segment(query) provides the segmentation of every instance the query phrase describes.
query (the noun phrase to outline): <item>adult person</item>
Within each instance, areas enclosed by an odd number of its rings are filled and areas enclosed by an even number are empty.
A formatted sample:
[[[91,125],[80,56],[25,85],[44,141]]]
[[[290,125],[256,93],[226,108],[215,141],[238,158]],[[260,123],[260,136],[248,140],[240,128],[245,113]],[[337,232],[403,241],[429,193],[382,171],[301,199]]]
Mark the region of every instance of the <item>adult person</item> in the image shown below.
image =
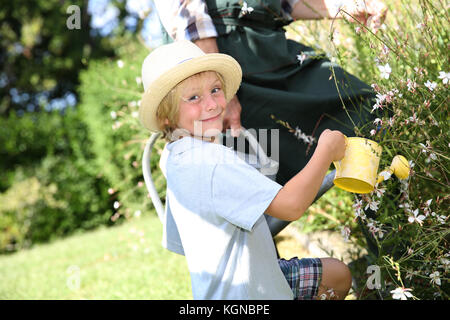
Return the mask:
[[[287,121],[292,128],[298,127],[305,135],[312,136],[317,140],[323,130],[327,128],[339,130],[350,136],[355,135],[354,126],[368,121],[373,95],[371,88],[334,64],[334,73],[339,87],[338,91],[330,69],[330,60],[316,55],[313,49],[302,44],[286,39],[283,27],[294,20],[305,19],[338,18],[350,15],[364,24],[371,20],[375,30],[380,27],[385,17],[387,8],[380,0],[353,1],[321,0],[250,0],[246,1],[212,0],[154,0],[160,19],[165,30],[165,43],[182,39],[191,40],[207,53],[220,52],[233,56],[240,64],[243,70],[243,82],[236,96],[230,101],[224,121],[224,128],[231,128],[233,133],[241,127],[259,129],[280,129],[279,154],[280,167],[276,180],[282,185],[306,165],[316,146],[299,140],[290,132],[275,121],[271,116],[283,121]],[[305,57],[304,61],[299,61],[297,56]]]
[[[166,43],[183,39],[192,41],[206,53],[220,52],[228,54],[235,58],[242,67],[243,75],[241,87],[234,98],[229,102],[224,120],[224,129],[231,128],[235,133],[242,126],[248,129],[279,129],[279,170],[275,181],[283,185],[302,169],[315,151],[316,143],[300,140],[291,132],[273,119],[272,115],[277,119],[288,122],[292,128],[298,128],[302,134],[312,137],[317,142],[319,136],[325,129],[338,130],[349,136],[359,135],[355,127],[359,127],[373,119],[370,111],[374,102],[374,94],[370,87],[335,64],[331,70],[331,63],[326,57],[320,56],[310,47],[286,38],[284,27],[297,19],[341,18],[350,16],[364,24],[371,22],[374,29],[378,29],[384,20],[387,10],[386,6],[379,0],[245,0],[154,0],[164,31],[164,39]],[[270,138],[268,144],[267,149],[271,150]]]

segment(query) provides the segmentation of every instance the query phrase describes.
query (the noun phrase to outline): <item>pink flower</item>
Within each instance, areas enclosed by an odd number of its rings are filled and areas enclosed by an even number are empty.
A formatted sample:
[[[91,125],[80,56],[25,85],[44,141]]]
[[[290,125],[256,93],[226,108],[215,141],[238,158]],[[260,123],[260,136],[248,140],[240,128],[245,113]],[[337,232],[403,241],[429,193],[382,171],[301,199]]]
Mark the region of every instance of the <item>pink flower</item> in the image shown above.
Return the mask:
[[[371,84],[371,86],[375,92],[380,92],[380,87],[376,84]]]

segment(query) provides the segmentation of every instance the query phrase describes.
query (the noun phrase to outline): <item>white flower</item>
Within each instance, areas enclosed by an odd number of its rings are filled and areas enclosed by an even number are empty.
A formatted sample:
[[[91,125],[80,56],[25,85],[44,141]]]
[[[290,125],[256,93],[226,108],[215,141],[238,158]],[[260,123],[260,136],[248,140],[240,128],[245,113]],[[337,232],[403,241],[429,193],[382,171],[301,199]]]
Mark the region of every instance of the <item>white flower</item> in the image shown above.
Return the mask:
[[[436,88],[437,84],[436,82],[431,82],[428,80],[424,85],[431,91],[432,91]]]
[[[407,298],[410,298],[414,296],[408,291],[411,291],[411,289],[407,288],[399,287],[394,290],[390,291],[390,292],[392,295],[393,299],[402,300],[407,300]]]
[[[378,206],[380,202],[381,201],[373,201],[372,198],[366,206],[365,209],[366,210],[370,207],[371,210],[376,211],[378,210]]]
[[[301,65],[307,57],[307,55],[303,53],[299,54],[301,55],[297,55],[297,59],[300,63]]]
[[[377,118],[373,121],[374,125],[382,125],[382,120],[379,118]]]
[[[242,15],[245,15],[251,13],[254,9],[252,7],[248,7],[247,3],[244,1],[242,8],[241,6],[241,11]]]
[[[429,157],[424,161],[427,163],[428,163],[432,160],[437,160],[437,157],[435,153],[430,153]]]
[[[423,215],[418,215],[419,211],[419,209],[417,209],[412,212],[413,214],[413,216],[409,216],[408,219],[409,222],[412,223],[416,222],[420,224],[418,225],[422,225],[423,223],[423,221],[426,217]]]
[[[441,281],[439,275],[440,275],[438,271],[434,271],[436,272],[432,273],[429,275],[431,279],[430,283],[439,285],[439,286],[441,285]]]
[[[435,216],[436,215],[435,212],[431,212],[431,208],[430,207],[432,200],[433,199],[428,199],[430,200],[427,200],[425,204],[423,209],[425,214],[425,216],[427,216],[431,213],[432,216]]]
[[[414,111],[413,116],[411,116],[406,120],[406,124],[410,123],[409,122],[413,123],[417,123],[419,119],[418,118],[416,113]]]
[[[119,60],[118,59],[117,64],[119,68],[123,68],[124,64],[125,63],[121,60]]]
[[[371,85],[372,89],[376,92],[380,92],[381,89],[380,88],[376,83],[372,84]]]
[[[447,219],[447,216],[441,215],[439,216],[437,216],[438,221],[442,224],[446,224],[445,223]]]
[[[297,127],[296,126],[294,135],[297,139],[301,140],[306,144],[311,144],[315,142],[315,138],[312,136],[308,136],[301,131],[302,130]]]
[[[381,104],[386,100],[387,96],[386,94],[376,94],[376,101],[380,104]]]
[[[385,192],[387,190],[384,188],[378,188],[378,183],[375,187],[373,192],[375,193],[378,198],[381,198]]]
[[[407,81],[407,83],[408,91],[413,92],[415,92],[415,88],[417,87],[417,83],[413,81],[408,78]]]
[[[393,174],[389,171],[383,171],[378,175],[381,175],[384,179],[384,181],[388,180],[391,176]]]
[[[383,66],[378,66],[379,71],[380,69],[380,74],[381,78],[388,79],[389,79],[390,74],[392,71],[392,70],[387,62],[387,64]]]
[[[375,237],[378,232],[378,236],[380,239],[384,236],[384,232],[386,232],[381,228],[382,224],[379,224],[379,226],[377,226],[377,222],[376,221],[372,219],[368,219],[367,227],[374,237]]]
[[[383,101],[384,103],[387,99],[388,95],[386,94],[381,94],[377,93],[376,96],[376,102],[373,106],[372,113],[375,110],[383,107]]]
[[[376,130],[374,129],[373,128],[370,132],[371,137],[372,136],[376,134]]]
[[[133,111],[132,113],[132,117],[137,118],[138,118],[139,113],[137,112],[139,111]]]
[[[405,203],[401,204],[397,207],[401,208],[405,208],[406,211],[410,212],[412,211],[408,208],[410,208],[410,204],[408,203]]]
[[[110,114],[111,117],[114,121],[117,117],[117,113],[115,111],[111,111]]]
[[[120,207],[120,203],[117,201],[115,201],[113,205],[114,207],[114,209],[118,209]]]
[[[447,84],[450,80],[450,73],[442,71],[439,72],[439,77],[437,78],[442,79],[443,84]]]
[[[356,200],[352,207],[355,209],[355,219],[359,217],[364,220],[365,219],[365,215],[362,209],[363,203],[363,201],[361,200]]]
[[[394,123],[395,121],[393,117],[390,117],[388,121],[389,126],[392,127],[394,126]]]
[[[443,265],[438,266],[445,269],[446,269],[450,267],[450,260],[445,258],[441,258],[440,260],[442,264]]]
[[[348,226],[344,226],[342,227],[341,228],[341,234],[343,237],[345,242],[348,242],[349,241],[349,237],[351,232],[350,228]]]

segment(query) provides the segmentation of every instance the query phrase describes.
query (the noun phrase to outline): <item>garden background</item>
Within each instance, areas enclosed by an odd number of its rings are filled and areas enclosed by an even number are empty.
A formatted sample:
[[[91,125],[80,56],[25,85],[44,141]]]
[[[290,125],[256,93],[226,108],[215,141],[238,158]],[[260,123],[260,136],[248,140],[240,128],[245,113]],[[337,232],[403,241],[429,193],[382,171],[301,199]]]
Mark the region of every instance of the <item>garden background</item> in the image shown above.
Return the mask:
[[[139,124],[137,115],[142,89],[140,70],[143,59],[158,42],[158,34],[150,1],[74,1],[3,1],[0,9],[0,299],[191,299],[190,280],[184,258],[164,250],[160,245],[162,230],[143,181],[141,164],[143,148],[149,135]],[[354,22],[325,20],[295,22],[286,28],[287,35],[312,47],[371,85],[378,95],[373,110],[381,116],[360,131],[359,135],[378,141],[383,148],[380,170],[388,166],[394,155],[401,154],[408,159],[411,167],[409,179],[402,180],[390,176],[370,195],[358,196],[333,188],[292,225],[299,234],[311,234],[326,230],[338,232],[347,243],[355,262],[351,266],[355,282],[352,299],[448,299],[450,293],[448,279],[450,261],[448,216],[450,155],[448,89],[450,79],[449,60],[449,3],[436,0],[389,1],[389,11],[384,25],[377,33]],[[157,165],[164,142],[158,139],[151,161],[156,185],[162,200],[165,196],[165,182]],[[380,288],[367,288],[367,265],[377,265],[381,273]],[[360,250],[367,247],[363,231],[367,229],[378,253],[366,256]],[[80,20],[68,20],[76,10],[68,9],[71,4],[80,7]],[[280,119],[280,130],[296,130],[289,127],[288,119]],[[298,52],[300,64],[304,53]],[[367,208],[374,213],[366,216]]]

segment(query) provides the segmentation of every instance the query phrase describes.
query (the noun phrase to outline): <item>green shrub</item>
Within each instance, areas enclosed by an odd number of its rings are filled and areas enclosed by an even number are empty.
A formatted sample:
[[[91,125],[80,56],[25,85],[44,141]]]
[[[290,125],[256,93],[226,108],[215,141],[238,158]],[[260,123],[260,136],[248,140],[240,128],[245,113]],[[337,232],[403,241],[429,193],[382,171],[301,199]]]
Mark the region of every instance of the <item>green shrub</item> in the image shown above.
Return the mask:
[[[80,104],[74,109],[67,109],[63,115],[55,112],[26,113],[20,117],[12,113],[6,118],[0,117],[0,169],[0,198],[5,205],[0,206],[0,253],[31,246],[34,242],[42,242],[70,234],[77,230],[86,230],[101,225],[110,225],[152,208],[142,174],[141,164],[144,145],[150,135],[138,122],[137,113],[141,95],[140,70],[142,62],[148,51],[134,39],[125,37],[121,40],[116,38],[119,55],[123,58],[92,61],[80,77]],[[165,195],[165,181],[158,167],[159,156],[164,145],[164,140],[157,140],[151,161],[154,181],[162,199]]]
[[[9,118],[0,118],[2,154],[0,160],[2,180],[4,192],[0,194],[0,252],[9,252],[28,247],[34,243],[47,241],[57,237],[68,235],[79,229],[91,229],[96,226],[110,223],[113,205],[105,182],[98,174],[92,160],[93,156],[90,152],[90,147],[86,142],[86,130],[76,110],[69,109],[64,115],[54,112],[28,113],[20,117],[11,114]]]
[[[151,204],[142,174],[142,155],[145,144],[150,135],[139,122],[137,117],[140,100],[143,89],[141,82],[141,65],[149,51],[133,38],[125,38],[122,43],[117,44],[121,53],[116,60],[107,59],[90,63],[87,70],[81,73],[81,80],[80,93],[81,101],[79,108],[84,121],[88,128],[88,140],[95,155],[95,163],[98,174],[108,182],[108,190],[113,194],[115,211],[112,220],[116,221],[120,218],[128,218],[150,208]],[[154,173],[153,178],[162,198],[165,194],[165,181],[159,169],[158,163],[160,154],[165,143],[161,139],[156,142],[151,161],[151,166]]]

